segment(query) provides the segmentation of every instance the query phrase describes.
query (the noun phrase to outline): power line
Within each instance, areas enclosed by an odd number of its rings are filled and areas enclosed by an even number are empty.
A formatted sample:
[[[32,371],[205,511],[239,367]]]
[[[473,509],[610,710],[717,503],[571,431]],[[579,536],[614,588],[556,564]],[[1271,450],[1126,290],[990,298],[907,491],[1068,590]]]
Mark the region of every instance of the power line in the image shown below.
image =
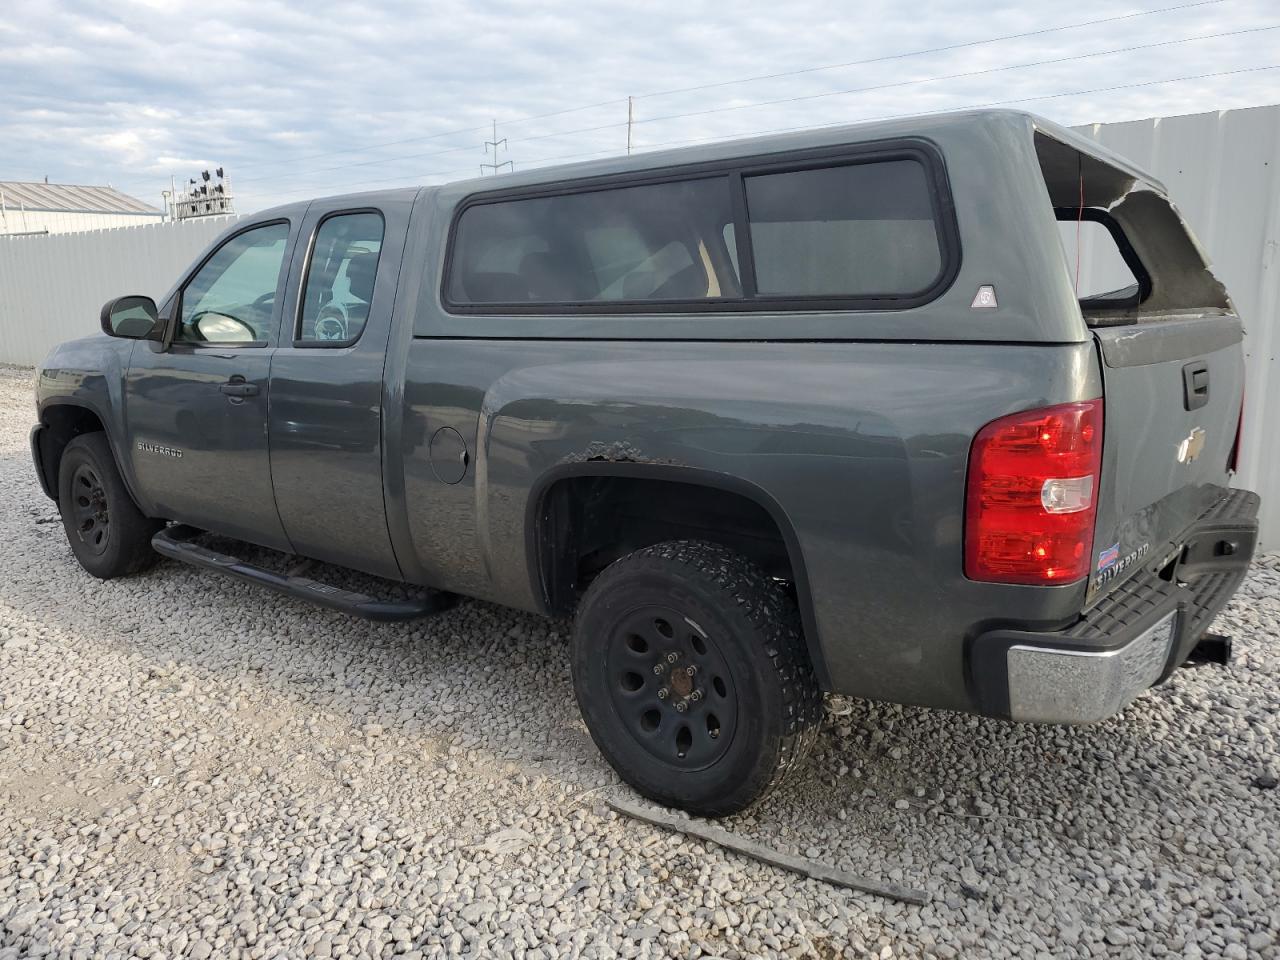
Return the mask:
[[[1225,0],[1198,0],[1190,3],[1052,27],[906,52],[776,73],[709,83],[642,94],[638,99],[692,92],[749,82],[777,79],[828,70],[886,62],[899,59],[969,48],[985,44],[1044,35],[1067,30],[1123,21],[1154,15],[1219,4]]]
[[[1004,100],[995,100],[937,111],[942,114],[959,113],[965,110],[981,110],[1045,100],[1058,100],[1072,97],[1157,86],[1163,83],[1177,83],[1263,72],[1280,69],[1280,64],[1271,64],[1264,67],[1247,67],[1210,73],[1200,73],[1182,77],[1168,77],[1132,83],[1122,83],[1107,87],[1098,87]],[[837,120],[827,123],[807,124],[727,134],[727,136],[686,137],[681,140],[669,140],[633,148],[647,152],[663,147],[685,146],[689,143],[738,140],[745,137],[761,137],[776,133],[791,133],[861,123],[872,123],[903,119],[918,115],[913,113],[902,113]],[[525,168],[565,160],[574,160],[597,156],[622,156],[615,146],[607,149],[549,156],[532,157],[524,162]],[[384,178],[377,180],[360,180],[348,186],[432,177],[451,177],[451,175],[468,173],[468,169],[461,169]],[[303,188],[285,192],[283,196],[307,191]]]
[[[421,159],[466,151],[474,151],[475,147],[473,142],[466,145],[408,155],[404,155],[345,163],[306,171],[293,171],[248,178],[238,178],[237,182],[241,184],[266,181],[274,181],[284,176],[293,177],[303,177],[328,172],[362,166],[369,166],[390,162]]]
[[[1280,23],[1212,34],[1207,34],[1129,46],[965,72],[878,84],[843,90],[803,95],[651,117],[634,120],[635,124],[648,123],[806,101],[940,81],[969,78],[1007,71],[1057,64],[1194,42],[1270,31],[1280,29]]]
[[[489,132],[489,127],[481,125],[393,141],[389,141],[298,157],[292,157],[263,161],[249,169],[255,169],[261,166],[271,166],[302,161],[355,152],[359,152],[393,146],[397,146],[447,137]],[[567,114],[616,105],[625,102],[625,98],[616,98],[610,100],[570,107],[504,121],[504,126],[553,118]]]
[[[936,111],[934,115],[993,108],[1041,101],[1148,87],[1169,83],[1215,78],[1280,69],[1280,64],[1276,64],[1155,80],[1050,94],[972,104]],[[728,140],[863,123],[877,122],[908,118],[921,115],[914,112],[842,120],[816,124],[808,124],[759,130],[746,131],[725,135],[715,135],[659,142],[636,148],[641,150],[711,141]]]
[[[1226,0],[1197,0],[1192,2],[1020,32],[857,60],[714,82],[641,94],[634,99],[644,99],[717,88],[752,82],[796,76],[831,70],[891,61],[1062,32],[1220,4]],[[488,131],[484,126],[474,126],[414,137],[304,155],[267,160],[242,168],[249,170],[389,147]],[[593,103],[573,106],[504,121],[508,125],[531,122],[628,102],[626,98],[613,98]],[[563,135],[613,128],[622,124],[609,124],[603,126],[563,132]],[[374,163],[409,158],[400,157],[365,162]],[[343,169],[344,164],[330,169]]]
[[[1220,4],[1226,0],[1197,0],[1187,3],[1010,34],[864,59],[728,80],[682,88],[638,94],[634,99],[645,99],[772,79],[777,79],[830,70],[890,61],[1051,34],[1071,30]],[[488,131],[483,127],[473,127],[421,137],[369,145],[364,147],[265,162],[271,164],[295,162],[364,149],[375,149],[455,135]],[[530,122],[623,103],[632,98],[615,98],[602,101],[504,121],[505,125]]]
[[[677,119],[682,119],[818,99],[991,74],[1132,52],[1279,29],[1280,25],[1276,24],[1211,34],[1193,36],[1091,52],[959,73],[927,77],[835,91],[689,111],[639,119],[620,121],[529,136],[514,138],[514,142],[533,142]],[[469,145],[419,154],[394,156],[334,165],[310,171],[295,172],[290,176],[301,177],[353,167],[425,158],[474,149]],[[275,179],[273,175],[265,177],[239,178],[239,184]]]

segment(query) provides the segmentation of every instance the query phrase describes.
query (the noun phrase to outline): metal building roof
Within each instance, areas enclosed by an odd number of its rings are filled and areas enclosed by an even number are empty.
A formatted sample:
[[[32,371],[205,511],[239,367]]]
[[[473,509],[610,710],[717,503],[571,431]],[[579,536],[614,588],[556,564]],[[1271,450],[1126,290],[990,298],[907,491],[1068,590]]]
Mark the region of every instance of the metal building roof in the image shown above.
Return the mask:
[[[109,187],[100,186],[0,181],[0,195],[6,208],[13,210],[23,207],[31,211],[44,211],[160,215],[159,209]]]

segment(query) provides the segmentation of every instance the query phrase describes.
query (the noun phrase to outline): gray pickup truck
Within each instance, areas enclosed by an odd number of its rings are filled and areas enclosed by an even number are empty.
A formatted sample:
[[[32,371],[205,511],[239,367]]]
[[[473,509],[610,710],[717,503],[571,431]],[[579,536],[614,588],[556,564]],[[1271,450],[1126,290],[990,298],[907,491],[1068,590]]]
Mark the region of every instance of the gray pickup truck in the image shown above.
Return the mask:
[[[43,490],[58,503],[72,551],[88,572],[103,579],[142,571],[161,554],[354,614],[390,620],[432,614],[459,594],[554,616],[574,616],[573,683],[585,722],[606,759],[642,794],[705,815],[746,807],[795,768],[815,737],[824,691],[1026,721],[1081,724],[1107,717],[1189,660],[1226,661],[1228,641],[1205,631],[1240,583],[1255,547],[1258,496],[1228,487],[1237,458],[1243,394],[1242,322],[1160,183],[1080,136],[1022,112],[986,111],[845,127],[628,157],[432,187],[350,195],[281,206],[236,222],[157,303],[134,295],[105,305],[98,334],[54,349],[40,371],[32,453]],[[397,582],[392,594],[309,578],[227,550],[226,543],[253,544],[258,556],[295,555]]]

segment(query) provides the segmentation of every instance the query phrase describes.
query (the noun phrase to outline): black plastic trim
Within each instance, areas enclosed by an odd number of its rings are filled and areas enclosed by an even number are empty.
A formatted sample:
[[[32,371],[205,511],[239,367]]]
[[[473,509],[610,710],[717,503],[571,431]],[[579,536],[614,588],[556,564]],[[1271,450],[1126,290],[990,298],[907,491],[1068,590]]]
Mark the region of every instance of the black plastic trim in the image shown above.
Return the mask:
[[[643,171],[592,177],[473,194],[460,201],[454,209],[448,233],[444,265],[438,293],[443,310],[456,315],[498,315],[658,314],[681,313],[894,310],[912,309],[933,301],[949,288],[960,270],[961,250],[959,231],[943,153],[932,142],[918,137],[694,163]],[[595,301],[559,303],[458,303],[448,298],[459,221],[469,208],[483,204],[591,192],[599,190],[714,177],[728,177],[744,296],[679,300]],[[754,296],[754,264],[750,263],[749,225],[743,196],[745,176],[827,167],[889,161],[897,159],[912,159],[924,165],[942,260],[938,276],[930,285],[917,293],[854,297]]]
[[[670,465],[599,461],[559,465],[540,476],[530,492],[526,508],[526,554],[532,593],[544,613],[553,613],[542,548],[545,532],[547,495],[558,481],[576,477],[602,477],[607,476],[671,481],[716,489],[742,496],[764,508],[782,535],[792,570],[806,647],[819,684],[825,690],[832,690],[832,681],[822,650],[809,580],[799,539],[781,506],[767,491],[753,483],[733,476],[699,468]]]

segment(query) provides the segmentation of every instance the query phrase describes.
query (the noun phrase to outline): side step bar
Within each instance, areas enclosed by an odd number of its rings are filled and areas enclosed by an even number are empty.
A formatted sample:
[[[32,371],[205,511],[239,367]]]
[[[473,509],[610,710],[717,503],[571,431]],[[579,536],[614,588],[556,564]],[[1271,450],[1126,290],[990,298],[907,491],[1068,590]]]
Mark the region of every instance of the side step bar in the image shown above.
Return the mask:
[[[177,524],[161,530],[152,539],[152,547],[163,556],[232,576],[245,581],[267,587],[278,592],[352,615],[374,620],[395,621],[424,617],[452,607],[458,599],[452,594],[437,591],[420,600],[380,600],[365,594],[336,587],[303,577],[278,573],[212,550],[191,541],[205,531],[182,524]]]

